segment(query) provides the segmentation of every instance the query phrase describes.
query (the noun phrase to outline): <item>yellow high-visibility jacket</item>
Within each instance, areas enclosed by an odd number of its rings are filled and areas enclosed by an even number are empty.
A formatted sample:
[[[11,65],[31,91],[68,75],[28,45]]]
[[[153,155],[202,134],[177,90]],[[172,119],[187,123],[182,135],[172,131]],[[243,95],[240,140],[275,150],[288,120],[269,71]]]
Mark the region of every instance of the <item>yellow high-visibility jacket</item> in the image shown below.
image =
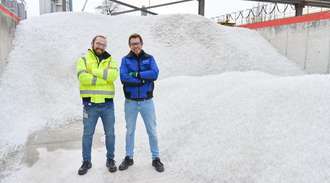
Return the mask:
[[[92,103],[104,103],[106,98],[113,98],[115,93],[115,87],[114,83],[118,76],[118,63],[114,60],[112,58],[110,54],[106,52],[103,54],[104,58],[101,62],[99,59],[91,49],[89,49],[86,55],[80,58],[77,62],[76,66],[77,76],[79,80],[80,84],[80,94],[81,98],[90,98]]]

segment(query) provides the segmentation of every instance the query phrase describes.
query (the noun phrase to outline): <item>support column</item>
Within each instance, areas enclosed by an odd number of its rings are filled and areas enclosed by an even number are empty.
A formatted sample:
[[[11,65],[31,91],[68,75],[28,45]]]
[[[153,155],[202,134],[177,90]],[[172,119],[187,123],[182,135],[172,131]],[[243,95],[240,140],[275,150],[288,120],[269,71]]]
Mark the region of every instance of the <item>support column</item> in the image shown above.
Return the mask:
[[[199,2],[198,14],[202,16],[206,15],[205,14],[205,0],[198,0]]]
[[[295,16],[302,16],[303,14],[303,10],[305,6],[303,5],[305,4],[295,4],[295,12],[296,10]]]

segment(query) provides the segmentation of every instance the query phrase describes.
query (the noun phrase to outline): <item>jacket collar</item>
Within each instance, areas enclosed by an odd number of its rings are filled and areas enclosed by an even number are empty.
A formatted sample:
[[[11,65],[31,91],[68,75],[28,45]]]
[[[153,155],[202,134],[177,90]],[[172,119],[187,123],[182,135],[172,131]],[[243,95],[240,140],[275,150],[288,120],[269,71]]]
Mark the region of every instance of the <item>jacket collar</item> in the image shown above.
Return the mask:
[[[111,54],[109,54],[106,50],[100,57],[104,58],[102,59],[104,60],[109,58],[110,56],[111,58]],[[92,49],[88,49],[89,52],[97,58],[98,58],[98,57]]]
[[[141,50],[141,52],[139,56],[137,56],[134,52],[130,51],[127,55],[126,57],[131,58],[137,58],[135,59],[142,58],[148,58],[152,56],[148,54],[143,50]]]

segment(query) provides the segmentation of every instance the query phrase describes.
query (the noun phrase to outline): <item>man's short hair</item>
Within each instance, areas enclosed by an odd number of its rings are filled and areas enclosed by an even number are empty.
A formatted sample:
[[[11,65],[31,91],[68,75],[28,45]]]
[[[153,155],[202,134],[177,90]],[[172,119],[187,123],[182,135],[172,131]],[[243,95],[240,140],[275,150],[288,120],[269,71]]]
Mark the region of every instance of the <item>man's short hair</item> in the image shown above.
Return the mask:
[[[131,35],[130,34],[128,41],[129,46],[130,44],[130,40],[134,38],[139,38],[142,45],[143,43],[143,41],[142,36],[136,33],[135,33]]]
[[[101,35],[97,35],[92,39],[92,43],[91,41],[92,45],[94,45],[95,40],[100,37],[100,38],[107,39],[105,36]]]

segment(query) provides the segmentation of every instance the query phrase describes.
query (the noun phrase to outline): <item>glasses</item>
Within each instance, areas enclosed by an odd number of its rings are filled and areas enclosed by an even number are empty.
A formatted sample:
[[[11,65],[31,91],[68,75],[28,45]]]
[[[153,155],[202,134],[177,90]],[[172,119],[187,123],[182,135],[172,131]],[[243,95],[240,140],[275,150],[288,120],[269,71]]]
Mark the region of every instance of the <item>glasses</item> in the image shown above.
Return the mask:
[[[141,42],[131,42],[130,45],[133,46],[141,45]]]
[[[98,46],[105,48],[107,45],[102,43],[96,42],[95,44]]]

